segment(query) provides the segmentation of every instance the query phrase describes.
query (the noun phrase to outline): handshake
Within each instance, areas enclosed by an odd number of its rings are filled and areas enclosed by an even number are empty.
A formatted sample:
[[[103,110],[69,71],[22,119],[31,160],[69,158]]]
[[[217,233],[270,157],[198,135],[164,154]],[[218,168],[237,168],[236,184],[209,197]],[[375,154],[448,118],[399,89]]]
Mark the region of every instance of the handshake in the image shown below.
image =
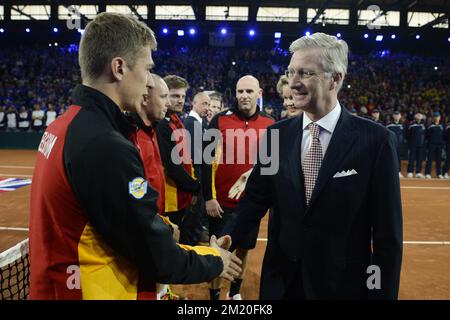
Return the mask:
[[[219,277],[232,281],[239,276],[242,270],[241,268],[242,262],[235,254],[228,251],[231,245],[231,237],[228,235],[223,236],[218,239],[213,235],[210,240],[210,247],[214,248],[218,250],[223,263],[223,270]]]

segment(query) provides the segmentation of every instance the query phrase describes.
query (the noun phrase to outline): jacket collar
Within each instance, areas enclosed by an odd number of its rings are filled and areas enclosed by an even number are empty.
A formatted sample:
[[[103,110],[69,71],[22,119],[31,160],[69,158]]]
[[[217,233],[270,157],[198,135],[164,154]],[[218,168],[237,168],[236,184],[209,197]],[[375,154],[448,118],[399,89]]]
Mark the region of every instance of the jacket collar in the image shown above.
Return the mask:
[[[256,111],[252,116],[248,117],[242,113],[239,109],[237,105],[234,106],[234,107],[230,109],[230,110],[238,116],[241,120],[250,121],[257,119],[257,118],[260,113],[259,106],[257,105]]]
[[[157,122],[155,122],[150,125],[146,125],[141,118],[137,113],[126,113],[126,116],[128,120],[138,128],[150,133],[154,132],[155,127],[156,129]]]
[[[93,88],[83,85],[77,85],[72,92],[72,104],[87,108],[98,108],[104,114],[115,129],[121,132],[124,136],[128,136],[132,132],[136,130],[136,126],[131,123],[120,109],[118,105],[107,96],[101,92]]]

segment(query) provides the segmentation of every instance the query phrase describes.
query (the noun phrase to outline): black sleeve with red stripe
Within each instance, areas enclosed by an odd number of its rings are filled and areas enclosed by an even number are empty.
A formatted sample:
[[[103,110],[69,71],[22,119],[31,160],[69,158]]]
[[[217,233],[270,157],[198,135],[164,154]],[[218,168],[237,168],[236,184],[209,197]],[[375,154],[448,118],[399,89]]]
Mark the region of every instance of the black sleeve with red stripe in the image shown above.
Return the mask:
[[[163,165],[167,175],[174,181],[177,186],[177,188],[184,191],[196,193],[200,190],[200,181],[196,180],[189,175],[181,164],[175,164],[171,159],[171,154],[173,149],[176,148],[176,142],[171,140],[172,130],[169,125],[169,121],[163,118],[158,124],[156,130],[159,148]]]

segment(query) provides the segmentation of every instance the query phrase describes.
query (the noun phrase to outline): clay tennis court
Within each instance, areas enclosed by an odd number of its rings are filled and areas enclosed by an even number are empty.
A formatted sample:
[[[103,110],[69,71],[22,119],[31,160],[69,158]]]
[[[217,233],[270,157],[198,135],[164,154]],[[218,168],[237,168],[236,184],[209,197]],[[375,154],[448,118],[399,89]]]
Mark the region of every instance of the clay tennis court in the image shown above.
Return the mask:
[[[450,180],[435,180],[403,179],[401,183],[404,229],[404,245],[400,292],[400,299],[450,299]],[[30,185],[13,191],[0,193],[0,253],[28,237],[28,222]],[[10,150],[0,150],[0,178],[32,178],[36,151]],[[263,220],[256,249],[250,252],[249,264],[242,286],[241,294],[246,299],[257,299],[259,291],[259,276],[267,239],[267,215]],[[173,286],[175,293],[186,296],[190,299],[209,299],[208,285],[206,284],[183,286]],[[229,285],[225,281],[222,293],[223,297]]]

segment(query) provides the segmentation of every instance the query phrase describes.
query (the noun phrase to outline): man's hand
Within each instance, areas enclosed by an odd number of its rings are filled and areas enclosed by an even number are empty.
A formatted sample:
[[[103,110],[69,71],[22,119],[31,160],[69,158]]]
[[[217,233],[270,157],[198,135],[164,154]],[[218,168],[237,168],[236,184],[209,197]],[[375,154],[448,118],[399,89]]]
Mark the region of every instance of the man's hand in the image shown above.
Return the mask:
[[[224,236],[217,240],[213,234],[210,241],[210,246],[218,250],[220,254],[223,264],[223,270],[219,277],[232,281],[240,275],[242,262],[236,255],[220,247],[220,245],[231,245],[231,239],[229,235]]]
[[[205,204],[206,210],[208,215],[215,218],[222,218],[222,215],[224,212],[220,205],[216,199],[212,199],[205,202]]]
[[[228,251],[231,246],[232,240],[231,242],[231,237],[229,235],[225,235],[225,236],[220,237],[216,242],[219,247]]]
[[[180,235],[180,233],[178,225],[172,223],[171,226],[173,229],[173,238],[175,241],[175,242],[179,243]]]
[[[253,168],[246,172],[241,175],[240,177],[229,190],[228,197],[231,199],[239,199],[245,189],[248,178],[252,172]]]

